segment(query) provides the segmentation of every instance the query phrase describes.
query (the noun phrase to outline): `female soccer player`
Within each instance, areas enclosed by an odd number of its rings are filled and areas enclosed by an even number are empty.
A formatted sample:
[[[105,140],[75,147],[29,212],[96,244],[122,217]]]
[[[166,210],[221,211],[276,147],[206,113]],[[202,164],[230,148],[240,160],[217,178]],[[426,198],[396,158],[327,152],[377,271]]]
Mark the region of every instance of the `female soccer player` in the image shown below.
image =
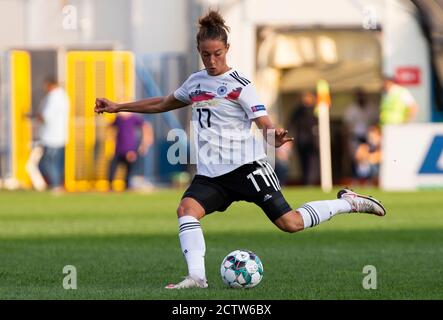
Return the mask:
[[[205,241],[199,220],[206,215],[216,211],[225,211],[232,202],[241,200],[256,203],[279,229],[291,233],[315,226],[341,213],[362,212],[383,216],[387,212],[377,199],[357,194],[347,189],[340,190],[336,200],[314,201],[305,204],[293,211],[282,195],[279,182],[271,166],[267,161],[265,153],[250,132],[252,121],[262,130],[265,139],[272,130],[275,135],[274,147],[279,147],[293,140],[284,128],[276,128],[268,116],[265,107],[258,97],[253,84],[241,72],[227,65],[226,56],[229,49],[228,36],[229,29],[218,12],[211,11],[200,19],[197,37],[197,47],[205,68],[191,75],[174,93],[164,97],[155,97],[133,102],[117,104],[104,98],[96,99],[95,112],[100,113],[132,112],[143,113],[159,113],[185,107],[191,106],[195,144],[197,148],[197,173],[182,198],[177,210],[181,248],[188,266],[188,276],[181,282],[165,286],[169,289],[196,288],[207,288],[204,260],[205,252]],[[227,150],[216,143],[224,140],[228,134],[231,139]],[[212,156],[207,157],[212,151]]]

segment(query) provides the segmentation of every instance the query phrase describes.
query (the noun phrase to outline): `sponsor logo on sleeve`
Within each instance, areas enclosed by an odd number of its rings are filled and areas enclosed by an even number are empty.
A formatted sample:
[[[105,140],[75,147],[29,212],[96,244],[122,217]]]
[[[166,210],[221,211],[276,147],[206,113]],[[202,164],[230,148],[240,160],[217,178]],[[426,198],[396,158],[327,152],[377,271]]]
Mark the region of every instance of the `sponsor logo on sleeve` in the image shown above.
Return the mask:
[[[266,109],[264,105],[258,105],[256,106],[251,107],[252,112],[255,112],[267,110]]]

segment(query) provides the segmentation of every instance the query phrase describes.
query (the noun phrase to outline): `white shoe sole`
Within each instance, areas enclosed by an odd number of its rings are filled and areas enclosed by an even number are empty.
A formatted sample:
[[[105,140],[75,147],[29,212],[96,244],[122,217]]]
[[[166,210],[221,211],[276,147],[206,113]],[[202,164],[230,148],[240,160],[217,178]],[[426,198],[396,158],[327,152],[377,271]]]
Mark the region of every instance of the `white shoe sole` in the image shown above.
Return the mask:
[[[380,208],[382,212],[383,213],[381,213],[374,212],[370,213],[378,216],[385,216],[386,214],[386,210],[379,200],[369,196],[359,194],[355,192],[348,189],[342,189],[338,192],[337,197],[339,199],[341,199],[346,193],[350,193],[354,194],[358,197],[363,198],[370,201]]]

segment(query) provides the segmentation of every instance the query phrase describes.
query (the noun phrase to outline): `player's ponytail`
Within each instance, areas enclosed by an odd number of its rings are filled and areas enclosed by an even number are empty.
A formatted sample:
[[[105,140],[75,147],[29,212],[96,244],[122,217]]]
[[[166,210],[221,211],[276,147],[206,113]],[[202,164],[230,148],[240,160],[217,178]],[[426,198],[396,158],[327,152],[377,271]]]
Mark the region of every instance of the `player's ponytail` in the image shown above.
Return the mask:
[[[198,33],[196,37],[197,43],[197,47],[199,47],[200,42],[206,40],[218,40],[222,41],[226,46],[228,42],[228,37],[227,33],[230,31],[229,27],[225,25],[225,21],[218,11],[211,10],[204,16],[199,19],[199,29]]]

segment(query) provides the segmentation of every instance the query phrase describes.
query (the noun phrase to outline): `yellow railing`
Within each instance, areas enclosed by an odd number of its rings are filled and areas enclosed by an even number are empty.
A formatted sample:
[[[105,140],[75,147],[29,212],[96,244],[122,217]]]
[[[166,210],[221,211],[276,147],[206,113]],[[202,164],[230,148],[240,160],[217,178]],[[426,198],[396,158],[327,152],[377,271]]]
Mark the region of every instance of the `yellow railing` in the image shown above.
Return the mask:
[[[10,90],[11,107],[12,151],[12,178],[17,181],[21,187],[27,188],[31,187],[31,182],[26,170],[26,163],[29,158],[32,146],[32,128],[31,121],[29,117],[31,110],[31,76],[30,57],[29,52],[14,50],[10,52]]]
[[[71,103],[69,126],[69,139],[66,147],[65,176],[66,190],[71,191],[105,190],[109,188],[107,179],[109,164],[114,151],[114,140],[107,129],[107,125],[113,121],[115,116],[111,114],[98,116],[94,114],[94,106],[96,97],[104,97],[119,102],[132,100],[134,96],[134,61],[133,54],[129,52],[113,51],[73,51],[67,53],[66,62],[66,87]],[[124,183],[121,179],[116,182],[117,189],[123,188]]]

